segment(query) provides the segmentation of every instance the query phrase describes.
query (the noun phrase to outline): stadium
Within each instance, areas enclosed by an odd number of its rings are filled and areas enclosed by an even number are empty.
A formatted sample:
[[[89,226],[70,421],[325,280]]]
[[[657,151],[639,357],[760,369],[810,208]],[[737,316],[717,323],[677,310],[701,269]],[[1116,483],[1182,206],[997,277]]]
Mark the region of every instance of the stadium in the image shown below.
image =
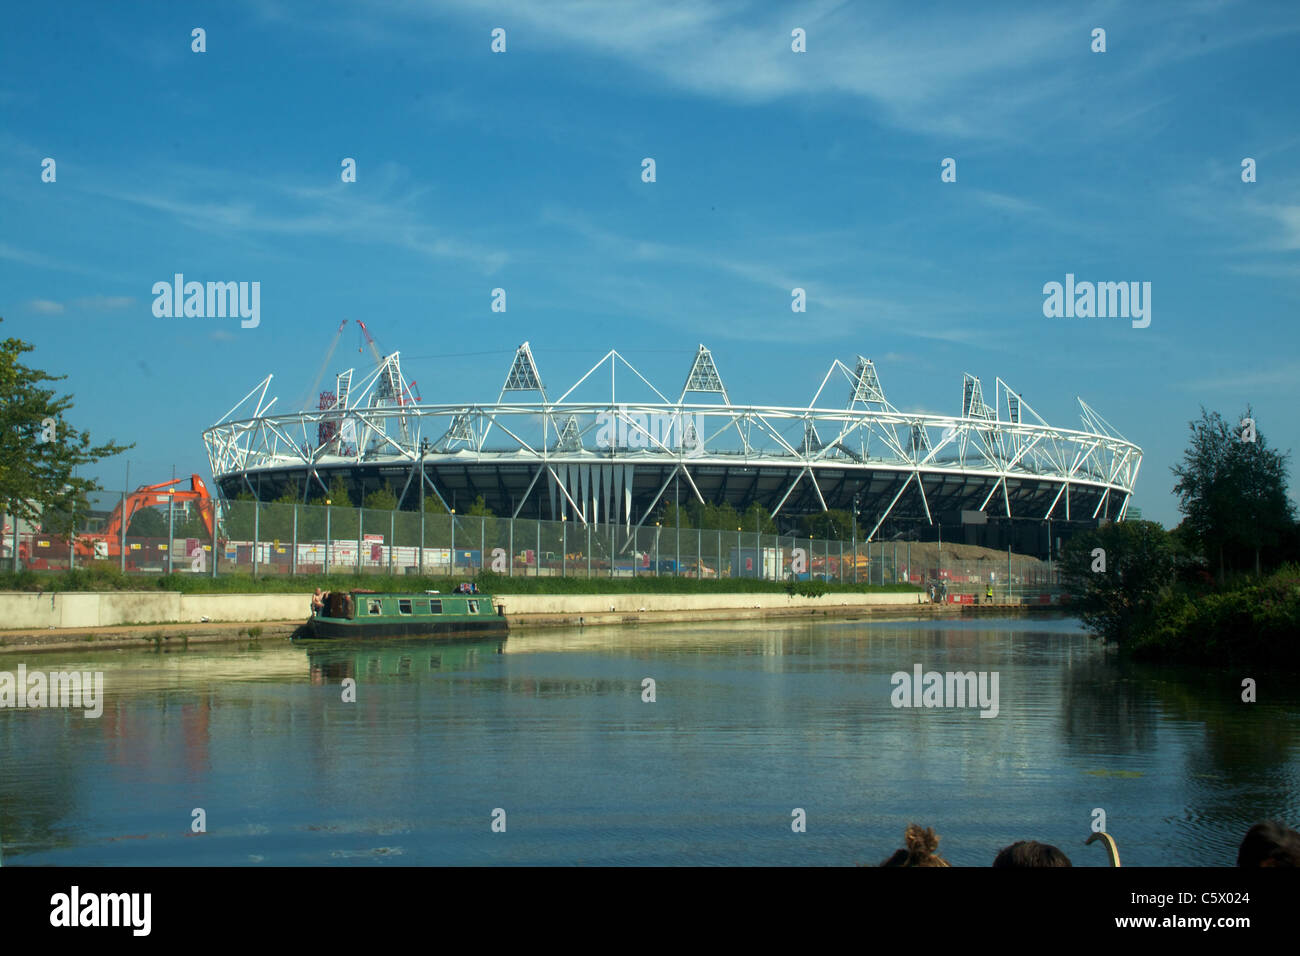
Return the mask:
[[[1041,557],[1076,530],[1125,517],[1143,453],[1079,398],[1080,429],[1052,427],[999,377],[990,406],[978,377],[963,375],[959,415],[903,413],[888,401],[873,361],[859,356],[853,368],[835,359],[804,408],[735,403],[709,349],[700,345],[678,388],[663,392],[613,349],[565,390],[547,389],[527,341],[517,348],[494,403],[427,404],[402,375],[399,352],[381,355],[366,332],[376,361],[372,370],[341,372],[314,410],[276,413],[268,375],[203,435],[214,480],[223,497],[272,501],[290,492],[301,502],[323,498],[340,477],[354,503],[381,487],[391,488],[403,510],[417,510],[425,496],[436,496],[450,512],[481,497],[495,515],[598,524],[625,541],[638,529],[656,522],[668,502],[730,504],[742,512],[755,502],[768,510],[784,534],[809,513],[838,508],[855,514],[857,540],[938,540],[982,545]]]

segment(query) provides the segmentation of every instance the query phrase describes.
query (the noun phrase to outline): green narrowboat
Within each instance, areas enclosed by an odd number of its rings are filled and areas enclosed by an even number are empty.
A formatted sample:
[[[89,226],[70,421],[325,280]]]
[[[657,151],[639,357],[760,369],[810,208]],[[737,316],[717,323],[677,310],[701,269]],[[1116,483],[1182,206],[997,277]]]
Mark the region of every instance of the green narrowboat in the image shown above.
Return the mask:
[[[457,593],[445,594],[437,592],[383,593],[358,589],[345,592],[336,591],[325,593],[322,609],[313,613],[306,626],[307,637],[318,639],[360,639],[414,637],[438,637],[472,639],[505,635],[508,630],[503,605],[496,605],[491,595],[480,593]]]

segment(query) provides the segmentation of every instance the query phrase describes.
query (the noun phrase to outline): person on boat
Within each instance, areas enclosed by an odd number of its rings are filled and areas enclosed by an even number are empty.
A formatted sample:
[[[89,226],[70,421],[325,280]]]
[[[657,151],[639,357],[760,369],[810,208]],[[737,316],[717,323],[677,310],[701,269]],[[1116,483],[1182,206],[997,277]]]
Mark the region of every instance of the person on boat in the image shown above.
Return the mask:
[[[317,587],[311,599],[312,616],[318,616],[324,608],[324,594],[321,588]]]
[[[987,586],[986,593],[986,603],[989,604],[993,603],[993,587],[991,583]]]

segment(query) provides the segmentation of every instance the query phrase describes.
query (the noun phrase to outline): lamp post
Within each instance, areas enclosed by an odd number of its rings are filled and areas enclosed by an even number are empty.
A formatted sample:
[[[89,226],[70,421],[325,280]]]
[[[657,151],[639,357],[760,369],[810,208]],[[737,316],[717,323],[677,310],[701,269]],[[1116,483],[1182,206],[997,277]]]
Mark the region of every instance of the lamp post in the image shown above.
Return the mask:
[[[857,585],[858,556],[856,546],[856,524],[859,506],[859,495],[855,493],[853,500],[852,527],[853,572],[853,583]]]
[[[331,535],[330,527],[331,521],[331,513],[330,509],[331,501],[328,497],[325,499],[326,513],[326,518],[323,567],[323,573],[328,576],[329,570],[329,563]]]
[[[567,576],[567,514],[562,514],[562,578]]]
[[[659,544],[661,528],[661,522],[656,520],[655,551],[655,568],[654,573],[655,577],[658,577],[660,573],[659,560]]]

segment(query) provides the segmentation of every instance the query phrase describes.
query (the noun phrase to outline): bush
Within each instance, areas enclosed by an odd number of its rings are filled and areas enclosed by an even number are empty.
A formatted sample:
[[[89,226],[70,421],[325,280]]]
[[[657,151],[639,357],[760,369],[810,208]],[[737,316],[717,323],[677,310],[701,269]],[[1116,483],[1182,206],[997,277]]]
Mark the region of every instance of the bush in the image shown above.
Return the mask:
[[[1286,565],[1266,579],[1240,578],[1221,590],[1196,589],[1184,585],[1165,596],[1155,608],[1146,627],[1131,643],[1135,658],[1221,665],[1248,663],[1300,666],[1300,566]]]

